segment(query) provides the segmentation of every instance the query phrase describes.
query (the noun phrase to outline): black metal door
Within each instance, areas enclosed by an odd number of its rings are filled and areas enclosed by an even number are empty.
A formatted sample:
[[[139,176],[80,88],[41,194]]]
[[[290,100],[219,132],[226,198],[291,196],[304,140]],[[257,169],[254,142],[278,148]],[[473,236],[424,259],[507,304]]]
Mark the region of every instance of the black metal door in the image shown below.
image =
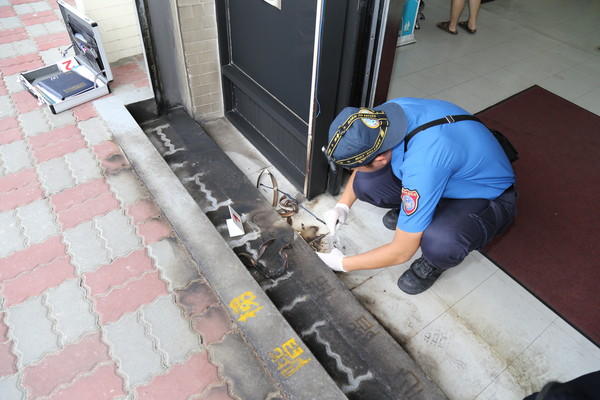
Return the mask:
[[[382,25],[379,9],[385,1],[374,0],[216,0],[217,16],[226,116],[279,170],[309,198],[324,192],[328,184],[328,167],[320,149],[326,144],[329,125],[339,110],[348,105],[363,105],[364,76],[368,74],[368,60],[372,60],[372,54],[366,55],[374,40],[373,27],[380,29]],[[280,3],[279,8],[270,3]]]

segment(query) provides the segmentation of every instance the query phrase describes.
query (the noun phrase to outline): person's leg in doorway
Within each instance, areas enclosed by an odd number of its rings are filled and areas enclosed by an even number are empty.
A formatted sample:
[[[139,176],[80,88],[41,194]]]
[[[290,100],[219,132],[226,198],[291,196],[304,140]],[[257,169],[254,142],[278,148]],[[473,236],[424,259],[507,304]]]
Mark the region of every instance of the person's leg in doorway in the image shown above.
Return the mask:
[[[469,19],[464,21],[459,22],[460,17],[464,9],[467,0],[452,0],[450,10],[450,21],[442,22],[437,23],[437,27],[451,34],[455,35],[458,33],[457,28],[459,26],[470,33],[475,33],[477,28],[477,18],[480,6],[481,0],[469,0]]]
[[[463,9],[465,1],[463,0],[453,0],[451,8],[451,22],[454,21],[462,28],[471,33],[475,33],[477,29],[477,19],[480,6],[482,0],[469,0],[469,16],[467,20],[460,22],[458,22]],[[452,9],[455,2],[457,1],[462,4],[460,11],[456,12],[456,16]]]

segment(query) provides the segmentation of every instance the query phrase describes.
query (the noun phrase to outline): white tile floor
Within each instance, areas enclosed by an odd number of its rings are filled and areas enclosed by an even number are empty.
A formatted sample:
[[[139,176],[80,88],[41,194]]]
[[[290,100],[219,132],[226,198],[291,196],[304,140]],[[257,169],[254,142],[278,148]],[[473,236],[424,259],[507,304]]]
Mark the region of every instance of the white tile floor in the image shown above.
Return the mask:
[[[344,274],[339,276],[356,296],[389,330],[451,400],[518,400],[539,389],[549,380],[565,381],[591,371],[600,370],[600,350],[478,252],[473,252],[460,266],[446,272],[430,290],[418,296],[405,295],[396,286],[397,279],[410,263],[379,270]],[[600,115],[600,2],[596,0],[573,0],[567,3],[560,0],[497,0],[481,5],[477,33],[473,35],[459,29],[459,35],[452,36],[436,28],[434,23],[448,19],[450,1],[445,0],[426,0],[425,19],[415,33],[416,43],[400,47],[397,51],[389,98],[404,96],[437,98],[455,102],[474,114],[536,84]],[[347,224],[339,234],[347,254],[355,254],[391,241],[393,233],[383,228],[380,221],[385,211],[363,203],[354,205]],[[267,167],[275,174],[281,189],[301,198],[294,188],[223,119],[206,125],[207,132],[219,131],[215,139],[254,183],[261,169]],[[338,200],[326,194],[303,204],[319,217]],[[312,224],[317,221],[302,211],[295,221],[295,227],[304,219]]]

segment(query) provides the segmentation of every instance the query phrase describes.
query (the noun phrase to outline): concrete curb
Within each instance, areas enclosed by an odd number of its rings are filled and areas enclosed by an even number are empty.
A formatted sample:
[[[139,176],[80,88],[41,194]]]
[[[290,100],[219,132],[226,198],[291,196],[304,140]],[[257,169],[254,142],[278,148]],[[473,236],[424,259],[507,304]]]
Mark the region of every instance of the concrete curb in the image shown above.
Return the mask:
[[[290,399],[341,399],[346,398],[296,333],[290,326],[235,254],[226,243],[210,221],[182,185],[125,107],[123,101],[113,96],[95,102],[96,108],[142,180],[211,285],[225,304],[231,304],[244,295],[252,296],[252,302],[258,305],[254,316],[241,321],[238,315],[232,315],[232,319],[238,319],[238,325],[252,344],[265,365]],[[303,353],[294,362],[303,364],[296,369],[284,366],[282,355],[288,346],[293,346],[297,354]]]

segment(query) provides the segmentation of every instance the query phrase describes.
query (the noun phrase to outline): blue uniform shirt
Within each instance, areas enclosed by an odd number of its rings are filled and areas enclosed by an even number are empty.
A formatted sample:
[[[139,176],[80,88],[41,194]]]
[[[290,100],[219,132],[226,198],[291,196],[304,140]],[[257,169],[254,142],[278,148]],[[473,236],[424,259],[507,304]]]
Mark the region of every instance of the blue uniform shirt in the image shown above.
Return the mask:
[[[435,126],[418,133],[409,141],[406,153],[403,142],[393,148],[391,164],[393,172],[402,182],[402,205],[397,227],[408,232],[422,232],[431,222],[436,206],[441,198],[465,199],[470,198],[496,199],[506,189],[515,182],[515,176],[509,161],[497,140],[484,125],[476,121],[462,121]],[[408,119],[408,132],[423,124],[450,115],[470,114],[467,111],[449,102],[438,100],[410,98],[398,98],[391,101],[402,106]]]

